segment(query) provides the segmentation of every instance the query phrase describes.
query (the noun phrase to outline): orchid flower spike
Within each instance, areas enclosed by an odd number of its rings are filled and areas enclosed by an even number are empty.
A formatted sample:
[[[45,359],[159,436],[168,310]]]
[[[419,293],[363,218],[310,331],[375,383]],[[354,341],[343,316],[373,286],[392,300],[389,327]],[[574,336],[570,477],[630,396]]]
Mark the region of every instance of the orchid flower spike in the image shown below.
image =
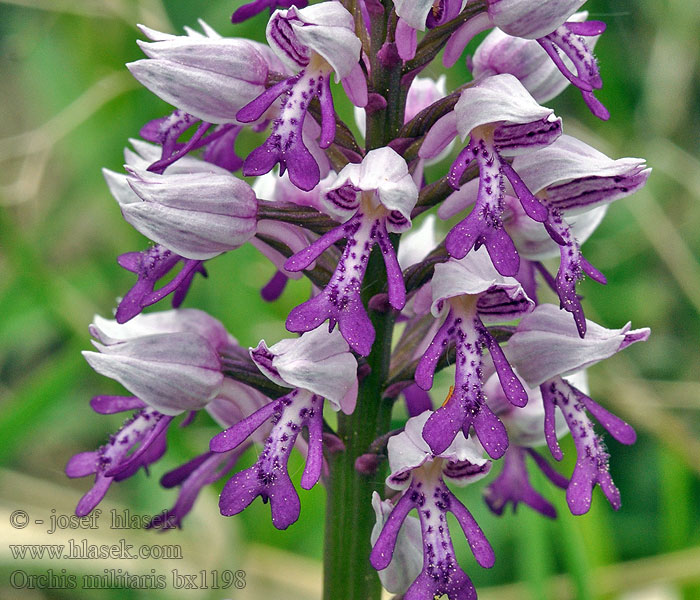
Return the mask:
[[[506,356],[530,388],[540,387],[544,405],[544,434],[551,453],[559,461],[563,456],[557,441],[555,414],[556,406],[561,411],[574,439],[577,452],[577,460],[571,480],[567,488],[567,500],[572,514],[583,514],[589,510],[594,486],[598,483],[614,509],[620,507],[620,494],[609,473],[609,456],[586,411],[592,413],[609,433],[620,443],[633,444],[637,436],[631,426],[599,405],[562,376],[581,370],[615,354],[633,343],[646,340],[651,332],[648,328],[631,330],[629,323],[619,330],[609,330],[588,320],[586,337],[581,338],[576,327],[563,311],[550,304],[542,304],[522,319],[506,348]]]
[[[355,35],[353,17],[339,2],[316,4],[299,10],[293,7],[275,12],[269,21],[266,32],[268,42],[279,58],[295,75],[270,87],[237,112],[236,119],[245,123],[257,121],[279,96],[284,95],[280,112],[273,126],[273,131],[264,144],[252,152],[244,161],[243,174],[248,176],[266,174],[279,162],[281,175],[288,169],[291,182],[302,190],[310,190],[318,184],[322,174],[316,160],[305,144],[303,137],[303,129],[310,103],[315,98],[319,99],[322,114],[320,148],[328,148],[335,138],[335,112],[330,86],[331,73],[335,72],[336,82],[341,81],[351,100],[359,107],[367,104],[367,88],[364,74],[360,66],[361,42]]]
[[[352,349],[364,356],[368,355],[374,341],[375,332],[360,297],[361,287],[371,251],[375,244],[379,245],[387,271],[389,304],[399,311],[405,306],[406,296],[402,274],[389,234],[404,232],[411,227],[410,216],[418,197],[418,191],[404,160],[389,147],[371,150],[360,164],[349,164],[344,167],[323,200],[326,210],[343,224],[325,234],[305,249],[289,258],[285,264],[285,269],[296,272],[304,269],[326,249],[343,238],[347,239],[345,249],[334,273],[323,292],[292,310],[285,325],[290,332],[311,331],[329,319],[331,330],[337,323],[343,336]]]
[[[286,339],[268,348],[264,341],[250,351],[251,357],[263,374],[279,385],[293,389],[290,393],[265,405],[245,419],[226,429],[211,440],[210,449],[217,453],[233,451],[269,419],[273,426],[265,441],[265,447],[254,466],[238,473],[227,482],[222,492],[219,505],[222,514],[228,516],[240,513],[258,496],[270,503],[273,525],[279,529],[285,529],[299,518],[300,500],[287,472],[287,462],[303,426],[308,429],[309,436],[306,466],[300,484],[305,489],[311,489],[320,477],[323,464],[323,410],[324,398],[329,401],[333,409],[351,413],[354,409],[357,393],[357,363],[340,333],[336,331],[330,333],[320,329],[305,334],[296,339]]]
[[[514,276],[519,270],[519,256],[513,242],[506,232],[503,225],[505,178],[511,183],[527,215],[535,221],[544,222],[548,214],[545,206],[536,199],[504,157],[532,151],[549,145],[561,134],[561,120],[554,115],[552,110],[540,106],[515,77],[507,73],[486,78],[463,91],[453,111],[441,118],[427,134],[419,154],[423,158],[435,157],[458,133],[464,141],[469,136],[469,143],[460,153],[450,169],[449,182],[457,190],[460,186],[460,179],[473,160],[479,167],[479,188],[476,203],[471,213],[451,230],[446,239],[446,248],[453,258],[463,258],[472,249],[485,245],[498,272],[505,276]]]
[[[514,373],[497,341],[491,335],[483,322],[508,321],[532,311],[534,303],[528,298],[517,280],[501,276],[494,268],[485,252],[482,248],[459,261],[453,260],[436,265],[432,283],[433,300],[432,309],[434,317],[447,312],[445,320],[417,365],[415,382],[426,391],[432,387],[434,371],[441,356],[454,342],[456,353],[455,388],[442,407],[430,415],[422,435],[434,453],[440,453],[451,444],[460,430],[467,436],[473,427],[481,444],[492,458],[501,458],[509,444],[505,427],[486,404],[482,386],[482,347],[488,348],[503,388],[510,402],[517,406],[524,406],[527,401],[527,393]]]
[[[434,455],[423,439],[421,432],[429,416],[427,412],[409,419],[403,432],[389,439],[388,448],[391,473],[385,482],[389,487],[402,492],[387,519],[383,517],[383,525],[370,553],[370,563],[379,571],[387,570],[384,578],[395,579],[394,574],[408,556],[410,573],[406,572],[393,590],[398,593],[405,591],[405,600],[439,597],[446,593],[450,600],[464,600],[476,598],[476,593],[470,579],[457,563],[447,521],[447,513],[451,512],[457,518],[478,563],[489,569],[494,563],[493,551],[483,532],[467,509],[447,487],[446,480],[458,486],[463,486],[483,478],[490,470],[491,462],[483,457],[479,445],[459,434],[444,452]],[[420,523],[423,561],[419,572],[409,564],[415,563],[416,527],[412,521],[405,522],[408,515],[413,509],[417,510]],[[406,589],[400,589],[410,581],[409,577],[416,577]]]

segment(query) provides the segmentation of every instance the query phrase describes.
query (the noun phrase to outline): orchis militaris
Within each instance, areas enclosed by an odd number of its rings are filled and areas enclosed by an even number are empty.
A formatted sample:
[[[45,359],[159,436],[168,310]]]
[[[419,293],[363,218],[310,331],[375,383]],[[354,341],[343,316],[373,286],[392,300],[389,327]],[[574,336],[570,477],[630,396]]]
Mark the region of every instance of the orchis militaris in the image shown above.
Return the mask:
[[[540,45],[563,76],[580,90],[583,98],[593,114],[604,121],[610,118],[609,112],[594,95],[593,91],[602,88],[602,82],[595,57],[592,50],[598,37],[605,29],[605,23],[598,21],[584,21],[588,15],[574,14],[586,0],[487,0],[488,10],[467,22],[451,38],[445,50],[444,65],[451,66],[456,62],[468,43],[477,33],[494,27],[510,36],[535,41]],[[592,38],[589,43],[585,38]]]
[[[123,253],[117,262],[138,279],[118,303],[114,321],[96,317],[90,328],[96,350],[83,352],[92,369],[123,384],[129,395],[94,397],[91,407],[99,413],[135,412],[100,449],[73,456],[65,470],[70,477],[96,476],[75,510],[81,517],[96,508],[112,484],[152,467],[166,451],[166,433],[181,414],[189,432],[198,412],[221,428],[208,443],[160,479],[165,488],[179,488],[174,504],[153,518],[151,528],[179,527],[205,488],[221,480],[220,513],[228,517],[242,512],[258,498],[269,504],[273,526],[282,530],[296,523],[302,510],[297,483],[306,491],[320,482],[327,487],[324,600],[379,600],[380,583],[406,600],[474,600],[477,592],[456,558],[446,513],[455,516],[479,565],[492,567],[496,557],[480,526],[448,484],[459,486],[489,477],[493,462],[503,458],[503,467],[484,489],[484,500],[496,515],[521,503],[550,518],[557,516],[551,501],[529,481],[529,460],[558,488],[563,488],[572,514],[588,512],[596,484],[616,510],[621,503],[608,466],[613,463],[589,413],[619,442],[632,444],[635,431],[588,396],[585,368],[649,337],[649,329],[609,329],[586,320],[576,285],[585,275],[604,283],[604,276],[582,257],[581,246],[595,231],[610,203],[643,187],[650,173],[640,158],[611,159],[562,131],[562,119],[543,105],[573,82],[594,114],[605,119],[609,113],[593,95],[603,85],[591,50],[604,26],[578,11],[584,0],[366,0],[358,1],[254,0],[235,10],[233,24],[269,12],[264,43],[221,35],[205,23],[178,36],[139,26],[149,41],[138,43],[147,57],[127,65],[133,76],[172,107],[149,117],[125,154],[125,172],[103,171],[125,220],[153,243],[146,250]],[[249,338],[244,349],[219,321],[197,309],[180,309],[198,273],[206,276],[205,263],[249,243],[261,252],[271,277],[260,293],[267,302],[279,301],[288,279],[311,281],[308,299],[284,313],[289,337],[271,345]],[[449,91],[444,78],[417,77],[442,49],[444,64],[453,65],[475,33],[492,28],[469,61],[472,80]],[[570,479],[554,470],[539,448],[546,445],[556,460],[563,458],[558,440],[570,433],[578,456]],[[436,372],[453,367],[453,387],[440,407],[430,397]],[[334,97],[344,92],[355,109],[355,131],[336,115]],[[305,456],[305,469],[297,476],[287,466],[295,448]],[[253,466],[237,467],[240,456],[251,446],[261,446]],[[542,282],[555,290],[561,307],[539,301]],[[143,314],[145,309],[170,295],[175,310]],[[402,393],[410,419],[393,409]],[[255,138],[253,151],[245,156],[235,148]],[[541,261],[559,257],[556,275]],[[460,217],[450,230],[441,220]]]
[[[506,276],[515,276],[519,269],[519,254],[503,226],[505,179],[510,182],[526,214],[536,222],[546,222],[548,210],[530,191],[505,157],[533,151],[551,144],[561,133],[561,120],[555,117],[552,110],[540,106],[515,77],[509,74],[491,76],[463,91],[453,111],[438,121],[428,134],[419,154],[424,158],[433,157],[459,133],[463,141],[469,136],[469,143],[460,153],[450,169],[449,182],[457,190],[460,186],[460,180],[470,164],[475,161],[479,169],[479,188],[474,211],[451,230],[446,239],[446,247],[451,256],[462,259],[471,249],[485,245],[498,272]]]
[[[291,311],[286,322],[288,330],[299,332],[312,330],[329,318],[331,330],[337,322],[342,334],[352,349],[364,356],[369,355],[374,339],[374,329],[361,301],[360,293],[370,254],[375,245],[379,245],[386,268],[389,304],[397,310],[403,309],[406,299],[404,283],[396,253],[388,233],[402,233],[411,227],[410,215],[418,196],[418,191],[404,160],[389,147],[370,151],[360,165],[347,164],[324,197],[324,207],[333,217],[344,221],[343,225],[332,229],[304,250],[293,255],[285,264],[286,270],[297,271],[305,268],[327,248],[341,239],[347,239],[344,252],[332,277],[322,293]]]
[[[335,138],[335,115],[329,77],[335,72],[337,82],[342,80],[344,87],[357,106],[365,106],[367,102],[366,84],[359,65],[361,42],[353,33],[354,22],[351,14],[337,2],[297,10],[293,7],[286,11],[276,11],[268,23],[266,34],[268,43],[288,69],[296,74],[271,87],[237,112],[236,117],[240,122],[247,123],[257,121],[280,95],[284,96],[279,116],[275,119],[272,133],[264,144],[249,155],[243,165],[243,175],[260,175],[268,172],[279,162],[281,175],[289,168],[290,181],[302,190],[310,190],[318,184],[321,176],[319,166],[303,140],[303,129],[311,101],[318,97],[322,114],[320,148],[328,148]]]
[[[517,280],[499,275],[482,248],[459,261],[453,259],[437,266],[431,283],[433,295],[432,313],[437,317],[441,311],[448,314],[416,367],[416,383],[427,391],[432,385],[433,373],[442,354],[454,343],[456,354],[455,390],[441,407],[430,416],[423,431],[423,435],[434,453],[439,453],[449,446],[461,428],[466,436],[473,427],[480,442],[492,458],[501,458],[509,444],[504,426],[486,405],[482,387],[482,348],[487,347],[508,400],[516,406],[523,407],[527,401],[526,391],[513,372],[500,346],[486,328],[483,321],[491,322],[508,321],[531,311],[534,305],[525,294]]]
[[[581,304],[576,292],[576,284],[586,274],[600,283],[606,283],[605,277],[582,256],[580,246],[593,232],[604,216],[608,204],[633,193],[644,185],[650,173],[642,159],[628,158],[613,160],[581,141],[564,134],[548,146],[529,154],[515,157],[513,166],[526,186],[547,209],[547,219],[541,224],[528,218],[520,203],[507,191],[504,197],[504,228],[513,241],[520,256],[530,261],[536,261],[560,254],[560,265],[554,284],[562,308],[572,313],[581,335],[585,335],[586,325]],[[445,201],[438,211],[440,217],[447,219],[479,201],[479,194],[471,181]]]
[[[491,462],[483,458],[477,444],[460,434],[444,452],[432,454],[422,437],[421,432],[428,417],[427,412],[408,420],[404,432],[391,438],[388,443],[388,450],[391,472],[386,482],[389,487],[402,492],[376,538],[370,556],[371,565],[380,570],[390,568],[402,525],[410,510],[417,509],[421,528],[423,561],[420,573],[411,574],[416,578],[407,588],[393,590],[409,600],[423,598],[436,598],[444,594],[456,599],[473,598],[477,595],[471,581],[457,563],[447,522],[447,513],[451,512],[457,519],[475,557],[481,566],[488,568],[493,565],[495,558],[493,551],[483,532],[467,509],[447,487],[445,479],[460,487],[483,478],[490,470]]]
[[[330,401],[334,409],[352,413],[357,396],[356,361],[338,331],[331,333],[316,329],[297,339],[284,340],[268,348],[263,340],[256,349],[250,348],[251,358],[267,378],[284,387],[294,388],[290,393],[265,405],[248,417],[235,424],[213,438],[210,447],[213,452],[228,452],[236,448],[267,420],[272,420],[273,425],[262,452],[255,465],[237,474],[226,483],[220,498],[221,513],[227,516],[237,514],[245,508],[258,496],[270,503],[273,524],[279,529],[285,529],[299,518],[300,501],[287,471],[286,464],[302,428],[306,427],[309,433],[306,467],[301,479],[301,486],[308,490],[317,483],[321,475],[323,461],[322,414],[325,397]]]

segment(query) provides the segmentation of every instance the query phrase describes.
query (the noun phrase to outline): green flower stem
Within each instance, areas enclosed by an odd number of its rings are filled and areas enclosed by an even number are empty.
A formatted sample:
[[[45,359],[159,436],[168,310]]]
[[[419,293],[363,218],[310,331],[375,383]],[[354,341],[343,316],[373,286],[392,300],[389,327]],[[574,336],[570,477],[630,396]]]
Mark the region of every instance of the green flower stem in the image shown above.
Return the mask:
[[[338,415],[338,434],[345,445],[345,450],[329,456],[330,473],[327,483],[326,526],[324,570],[324,600],[380,600],[381,586],[376,572],[368,562],[371,549],[370,534],[375,522],[371,501],[373,491],[383,491],[386,465],[373,474],[360,474],[355,469],[355,461],[361,455],[367,453],[373,441],[389,431],[393,400],[382,398],[382,392],[389,375],[394,314],[369,311],[376,334],[375,342],[367,361],[369,372],[360,382],[357,405],[352,415]],[[370,93],[381,94],[386,101],[386,107],[367,114],[366,150],[384,146],[397,135],[402,125],[406,92],[400,85],[401,65],[387,69],[377,60],[377,54],[387,36],[387,19],[393,7],[391,0],[384,1],[384,19],[373,19],[370,56],[372,76],[369,87]],[[374,294],[385,291],[386,275],[381,254],[376,247],[370,258],[364,281],[362,297],[365,307]],[[397,246],[399,236],[392,236],[392,242]]]
[[[356,408],[352,415],[339,415],[338,433],[345,446],[345,451],[334,454],[329,459],[330,475],[327,484],[326,528],[324,578],[324,600],[379,600],[381,593],[381,587],[376,571],[369,564],[370,534],[376,518],[371,505],[372,492],[383,488],[384,473],[380,471],[366,476],[355,471],[355,459],[367,451],[374,440],[389,430],[392,401],[380,398],[380,390],[388,375],[390,340],[393,327],[393,315],[375,313],[372,319],[377,335],[374,347],[368,359],[368,363],[372,370],[361,383]]]

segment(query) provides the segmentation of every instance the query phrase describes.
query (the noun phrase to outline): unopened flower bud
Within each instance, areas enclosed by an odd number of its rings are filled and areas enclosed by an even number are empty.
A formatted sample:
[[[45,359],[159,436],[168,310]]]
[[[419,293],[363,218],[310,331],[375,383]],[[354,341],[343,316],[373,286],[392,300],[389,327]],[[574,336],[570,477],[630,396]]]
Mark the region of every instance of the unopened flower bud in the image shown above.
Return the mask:
[[[132,177],[127,178],[129,185],[141,201],[122,204],[121,208],[125,219],[144,235],[186,258],[201,260],[209,259],[223,252],[237,248],[253,237],[256,231],[257,201],[254,192],[248,184],[221,170],[207,172],[159,175],[143,171],[132,170]]]
[[[209,123],[234,123],[239,109],[264,92],[268,71],[268,65],[263,56],[254,45],[242,39],[178,36],[166,40],[138,43],[148,58],[127,64],[133,76],[149,90],[170,104]]]

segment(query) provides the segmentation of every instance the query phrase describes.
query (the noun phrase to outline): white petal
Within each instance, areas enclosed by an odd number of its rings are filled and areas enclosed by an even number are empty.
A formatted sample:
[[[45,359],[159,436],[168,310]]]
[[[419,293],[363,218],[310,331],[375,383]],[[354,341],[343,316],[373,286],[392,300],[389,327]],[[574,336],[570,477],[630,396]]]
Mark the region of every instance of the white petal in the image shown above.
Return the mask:
[[[90,329],[90,334],[103,344],[111,345],[151,335],[184,332],[192,332],[198,334],[209,342],[212,347],[218,350],[227,345],[234,345],[238,343],[226,330],[220,322],[203,311],[196,309],[176,309],[166,311],[147,313],[142,313],[125,323],[119,324],[114,320],[106,319],[96,314]]]
[[[98,373],[117,380],[132,393],[143,401],[164,414],[174,415],[186,410],[197,410],[203,408],[216,395],[223,380],[218,356],[204,338],[191,332],[149,336],[107,347],[95,343],[100,353],[82,352],[87,361]]]
[[[394,0],[396,14],[410,25],[414,29],[421,31],[425,30],[427,18],[434,4],[434,0]]]
[[[488,12],[494,24],[507,33],[513,36],[534,39],[546,36],[560,26],[585,3],[585,0],[490,0]]]
[[[552,185],[565,183],[574,179],[589,177],[612,177],[624,175],[635,169],[641,169],[645,163],[644,159],[634,158],[625,158],[614,160],[585,143],[571,136],[562,135],[548,147],[515,157],[513,167],[531,191],[536,193]]]
[[[391,473],[386,480],[386,484],[393,489],[400,490],[405,489],[409,486],[411,478],[410,476],[400,483],[399,483],[392,478],[399,476],[402,480],[404,475],[428,461],[432,459],[432,454],[426,443],[424,449],[418,448],[405,431],[390,438],[387,445]],[[426,410],[425,417],[422,421],[421,430],[430,415],[429,411]]]
[[[504,277],[497,272],[485,248],[481,246],[479,250],[470,252],[465,258],[458,260],[453,259],[435,266],[435,273],[431,282],[433,297],[431,309],[432,314],[437,317],[440,313],[439,305],[442,300],[464,295],[477,295],[483,293],[493,286],[497,286],[509,290],[509,295],[513,296],[524,293],[521,284],[512,277]]]
[[[355,402],[351,391],[356,388],[357,376],[357,362],[338,329],[329,334],[325,328],[319,328],[303,334],[300,338],[284,339],[268,349],[273,354],[272,365],[277,373],[271,373],[269,369],[262,371],[271,379],[281,385],[308,390],[329,400],[336,410]]]
[[[467,137],[474,128],[481,125],[504,123],[513,124],[524,124],[548,118],[555,118],[553,110],[540,106],[528,92],[518,79],[507,73],[492,76],[480,81],[463,91],[454,109],[457,119],[457,129],[463,140]]]
[[[418,190],[409,172],[405,160],[392,149],[388,147],[383,147],[369,152],[362,161],[357,186],[364,191],[376,190],[380,202],[389,210],[397,210],[410,222],[410,214],[415,206],[418,196]]]
[[[649,329],[631,330],[629,323],[619,330],[607,329],[587,319],[587,330],[585,338],[580,338],[574,321],[570,314],[551,304],[542,304],[522,319],[515,334],[511,337],[505,349],[508,360],[532,389],[545,381],[558,375],[566,375],[590,366],[611,356],[631,343],[644,340],[649,336]]]

